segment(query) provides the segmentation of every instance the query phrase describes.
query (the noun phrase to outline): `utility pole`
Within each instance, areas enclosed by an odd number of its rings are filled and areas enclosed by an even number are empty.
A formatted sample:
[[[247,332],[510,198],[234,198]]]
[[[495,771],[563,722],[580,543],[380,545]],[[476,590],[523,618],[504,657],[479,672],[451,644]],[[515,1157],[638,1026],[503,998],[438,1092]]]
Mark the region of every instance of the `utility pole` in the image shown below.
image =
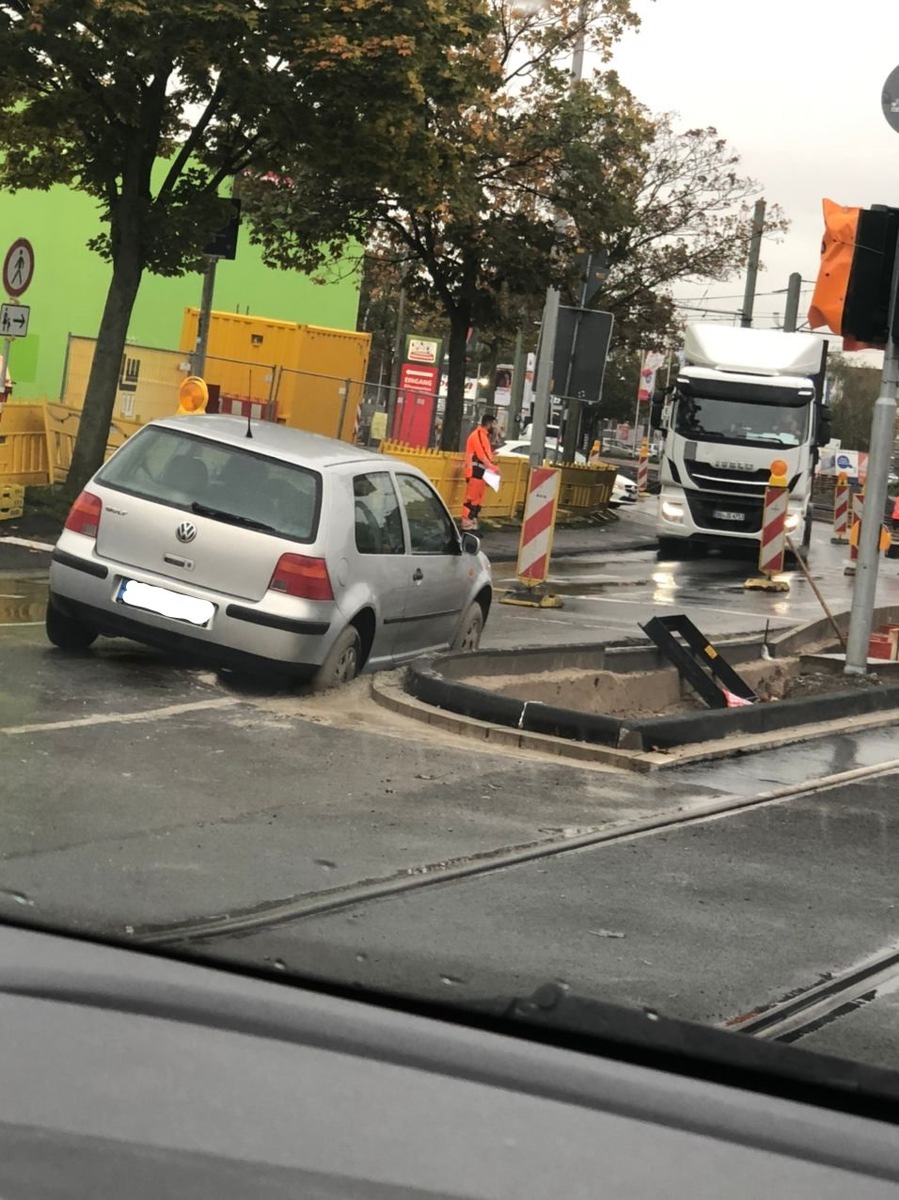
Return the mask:
[[[845,674],[866,674],[869,642],[873,620],[880,549],[879,545],[888,486],[888,479],[893,445],[897,394],[899,390],[899,348],[893,336],[899,286],[899,253],[896,254],[893,275],[888,326],[890,333],[885,349],[880,391],[873,409],[863,518],[861,526],[844,670]]]
[[[539,344],[536,387],[533,414],[533,423],[529,460],[531,467],[540,467],[544,461],[546,433],[558,319],[560,296],[558,289],[551,287],[547,289]]]
[[[523,330],[520,325],[516,332],[515,345],[513,359],[513,373],[509,415],[509,437],[517,436],[520,426],[520,420],[523,402],[526,368],[526,354],[524,348],[524,337]]]
[[[802,278],[800,273],[792,273],[789,278],[784,315],[784,332],[795,332],[797,325]]]
[[[390,389],[388,393],[387,410],[387,435],[388,439],[393,437],[393,425],[398,395],[399,383],[403,356],[406,294],[404,278],[400,288],[397,309],[396,331],[391,376]]]
[[[207,256],[207,264],[204,274],[200,309],[198,315],[198,324],[196,344],[192,359],[192,372],[195,376],[204,377],[216,273],[218,257],[214,256]]]
[[[570,386],[576,355],[579,334],[588,292],[592,255],[587,261],[584,281],[578,299],[578,311],[575,317],[569,360],[567,365],[563,391],[565,416],[562,449],[562,456],[565,461],[574,461],[576,448],[579,437],[583,406],[579,400],[570,396]],[[583,79],[587,14],[586,3],[582,0],[578,12],[579,30],[572,57],[572,88]]]
[[[746,281],[741,319],[741,327],[748,328],[752,325],[753,312],[765,217],[766,203],[764,199],[756,201],[753,218]]]
[[[583,0],[578,10],[579,33],[573,50],[572,67],[572,76],[574,81],[582,80],[585,52],[585,39],[587,15],[586,4]]]

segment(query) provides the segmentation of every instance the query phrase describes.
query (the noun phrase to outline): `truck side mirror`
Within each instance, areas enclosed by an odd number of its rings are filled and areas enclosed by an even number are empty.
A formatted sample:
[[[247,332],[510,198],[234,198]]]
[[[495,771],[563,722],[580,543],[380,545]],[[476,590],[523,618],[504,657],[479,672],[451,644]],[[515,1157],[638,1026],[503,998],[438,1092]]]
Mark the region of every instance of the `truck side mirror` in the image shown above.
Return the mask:
[[[817,423],[816,438],[816,446],[821,447],[825,446],[831,441],[831,415],[823,410],[819,410]]]
[[[653,431],[662,429],[662,415],[665,401],[664,394],[656,393],[652,399],[650,409],[650,427]]]

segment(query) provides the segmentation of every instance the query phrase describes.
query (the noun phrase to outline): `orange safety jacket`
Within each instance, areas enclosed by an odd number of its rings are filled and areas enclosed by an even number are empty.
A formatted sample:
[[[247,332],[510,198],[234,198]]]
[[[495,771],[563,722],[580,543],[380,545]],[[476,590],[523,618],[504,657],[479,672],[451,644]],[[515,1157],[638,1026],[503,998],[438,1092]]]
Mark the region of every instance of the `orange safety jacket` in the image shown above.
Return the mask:
[[[483,425],[478,425],[469,436],[466,443],[465,458],[465,479],[471,479],[474,473],[473,468],[477,465],[480,469],[476,477],[483,477],[483,468],[489,466],[495,469],[497,465],[493,456],[489,433]]]
[[[899,522],[899,496],[898,494],[894,501],[892,512],[892,520]]]

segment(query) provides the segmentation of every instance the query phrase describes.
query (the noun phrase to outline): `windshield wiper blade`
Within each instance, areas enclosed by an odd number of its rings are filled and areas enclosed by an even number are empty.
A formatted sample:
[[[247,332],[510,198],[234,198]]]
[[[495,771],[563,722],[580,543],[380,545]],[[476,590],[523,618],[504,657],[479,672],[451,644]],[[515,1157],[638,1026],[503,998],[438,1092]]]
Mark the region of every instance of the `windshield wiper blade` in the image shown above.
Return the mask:
[[[278,531],[273,526],[241,515],[207,506],[195,501],[191,504],[191,512],[217,519],[243,527],[261,531],[274,533]]]

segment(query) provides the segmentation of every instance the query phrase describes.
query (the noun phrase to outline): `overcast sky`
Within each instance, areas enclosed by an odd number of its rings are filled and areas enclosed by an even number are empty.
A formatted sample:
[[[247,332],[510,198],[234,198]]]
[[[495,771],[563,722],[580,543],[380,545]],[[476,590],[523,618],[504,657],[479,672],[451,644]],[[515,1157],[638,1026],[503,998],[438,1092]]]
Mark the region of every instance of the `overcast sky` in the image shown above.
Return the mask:
[[[899,62],[899,0],[860,0],[847,4],[831,0],[632,0],[643,26],[620,44],[612,63],[628,88],[653,111],[677,111],[684,128],[712,125],[741,156],[744,173],[760,182],[762,197],[781,206],[792,225],[780,245],[767,240],[763,248],[764,271],[759,278],[754,325],[778,324],[783,312],[784,296],[762,295],[785,287],[793,270],[812,282],[817,272],[822,230],[821,200],[826,196],[841,204],[867,206],[877,203],[899,206],[899,132],[892,131],[881,110],[882,85]],[[679,286],[678,296],[730,298],[714,308],[740,307],[744,278],[730,285]],[[811,290],[803,291],[799,315],[803,321]]]

